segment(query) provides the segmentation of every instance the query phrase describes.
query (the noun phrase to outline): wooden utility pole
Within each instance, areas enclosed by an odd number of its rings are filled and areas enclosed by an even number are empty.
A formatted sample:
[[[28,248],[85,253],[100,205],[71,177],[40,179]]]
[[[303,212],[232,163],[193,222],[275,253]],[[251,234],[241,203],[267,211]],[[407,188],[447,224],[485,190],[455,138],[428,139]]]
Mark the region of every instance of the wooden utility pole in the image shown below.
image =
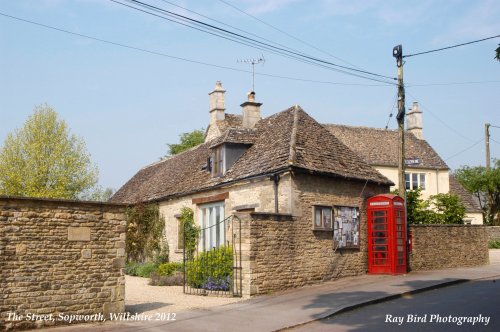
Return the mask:
[[[489,129],[490,125],[491,124],[487,123],[485,125],[485,134],[486,152],[486,169],[489,170],[491,169],[490,162],[490,154],[489,139],[490,135],[489,134]]]
[[[396,58],[398,70],[398,112],[397,117],[399,138],[398,151],[398,189],[401,197],[406,199],[405,176],[405,142],[404,131],[405,109],[405,92],[403,80],[403,66],[402,45],[398,45],[393,48],[393,56]]]
[[[407,202],[405,180],[405,140],[404,131],[405,109],[405,92],[403,80],[403,56],[402,45],[398,45],[393,48],[393,55],[396,59],[398,71],[398,112],[397,117],[399,138],[398,145],[398,188],[399,194],[404,200],[405,215],[406,233],[406,252],[407,272],[410,272],[410,258],[409,227],[407,215]]]

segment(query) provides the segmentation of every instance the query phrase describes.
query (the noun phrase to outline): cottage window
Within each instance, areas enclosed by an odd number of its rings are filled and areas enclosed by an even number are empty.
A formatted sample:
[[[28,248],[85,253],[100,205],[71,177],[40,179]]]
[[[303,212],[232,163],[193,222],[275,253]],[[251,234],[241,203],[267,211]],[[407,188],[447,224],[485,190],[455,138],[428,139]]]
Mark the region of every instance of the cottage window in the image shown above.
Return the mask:
[[[224,150],[223,145],[221,145],[212,149],[212,175],[215,176],[222,176],[224,173]]]
[[[199,206],[199,214],[201,231],[200,248],[203,251],[207,251],[213,248],[221,246],[225,244],[226,234],[225,236],[224,202],[216,202],[218,203],[205,204]]]
[[[313,229],[316,230],[332,230],[332,207],[322,206],[314,206],[314,215],[313,220],[314,218]]]
[[[426,174],[424,173],[405,173],[405,186],[406,190],[415,190],[418,188],[425,190],[426,188]]]

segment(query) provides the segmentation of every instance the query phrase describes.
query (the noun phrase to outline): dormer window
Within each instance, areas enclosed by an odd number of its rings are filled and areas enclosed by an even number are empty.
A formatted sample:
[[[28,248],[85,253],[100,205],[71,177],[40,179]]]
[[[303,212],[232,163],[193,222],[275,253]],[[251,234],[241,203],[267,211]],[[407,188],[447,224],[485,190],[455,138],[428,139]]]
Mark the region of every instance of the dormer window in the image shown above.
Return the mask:
[[[232,143],[222,143],[222,144],[215,146],[211,148],[211,154],[208,162],[207,163],[207,171],[211,171],[211,175],[214,177],[220,177],[224,175],[235,163],[244,153],[251,145],[250,144]]]

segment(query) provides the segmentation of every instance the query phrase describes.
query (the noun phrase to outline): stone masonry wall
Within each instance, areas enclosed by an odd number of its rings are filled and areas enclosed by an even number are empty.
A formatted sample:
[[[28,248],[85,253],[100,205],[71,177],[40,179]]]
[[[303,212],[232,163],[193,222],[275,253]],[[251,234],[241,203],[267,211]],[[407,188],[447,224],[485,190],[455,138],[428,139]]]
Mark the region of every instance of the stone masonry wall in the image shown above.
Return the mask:
[[[342,277],[364,274],[367,270],[366,215],[366,197],[381,193],[388,192],[388,186],[380,186],[373,184],[342,179],[334,179],[302,174],[294,175],[294,182],[293,186],[298,202],[294,214],[289,216],[270,214],[256,213],[238,216],[249,219],[250,247],[246,257],[249,261],[250,269],[244,281],[244,286],[251,295],[266,293]],[[335,206],[333,205],[359,207],[360,213],[360,249],[343,249],[333,250],[333,231],[312,231],[313,205]]]
[[[264,212],[273,212],[275,207],[274,204],[274,191],[273,182],[268,177],[265,177],[244,183],[240,183],[225,187],[193,194],[160,202],[160,212],[165,220],[165,229],[166,239],[170,249],[169,257],[171,261],[181,261],[183,256],[182,249],[178,248],[178,222],[176,215],[180,214],[182,207],[188,207],[194,210],[194,219],[197,225],[200,219],[198,205],[193,204],[191,200],[224,193],[228,193],[228,197],[224,200],[225,204],[225,218],[229,217],[235,210],[239,206],[253,206],[255,211]],[[278,191],[279,211],[282,213],[290,213],[292,204],[290,199],[291,177],[289,174],[283,174],[279,184]]]
[[[500,226],[487,226],[488,238],[488,242],[494,240],[500,241]]]
[[[426,270],[447,268],[460,267],[479,266],[488,264],[489,260],[488,251],[488,234],[487,230],[488,226],[476,225],[411,225],[410,229],[413,239],[413,249],[410,256],[410,264],[411,270]]]
[[[115,204],[79,202],[60,200],[35,199],[0,197],[0,329],[23,329],[68,323],[68,315],[97,315],[89,318],[93,321],[99,320],[100,315],[106,316],[111,312],[124,312],[124,303],[125,281],[123,271],[124,266],[126,221],[124,212],[125,206]],[[76,322],[83,322],[83,316]]]

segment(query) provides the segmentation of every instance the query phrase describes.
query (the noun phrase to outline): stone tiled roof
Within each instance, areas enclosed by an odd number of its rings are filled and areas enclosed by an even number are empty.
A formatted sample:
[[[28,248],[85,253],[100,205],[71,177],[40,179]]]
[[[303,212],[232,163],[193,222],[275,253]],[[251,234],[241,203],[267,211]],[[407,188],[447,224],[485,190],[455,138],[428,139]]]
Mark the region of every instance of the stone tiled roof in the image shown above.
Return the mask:
[[[465,189],[452,174],[449,178],[450,193],[459,196],[462,202],[465,206],[467,212],[474,213],[480,213],[482,212],[478,203],[474,199],[472,195],[468,192]]]
[[[356,127],[340,125],[326,124],[324,126],[335,136],[351,149],[362,157],[364,161],[374,166],[398,166],[398,132],[393,130],[388,130],[365,127]],[[420,140],[410,133],[405,132],[405,157],[409,159],[419,158],[421,162],[419,165],[413,165],[410,167],[420,168],[443,169],[450,169],[447,165],[430,145],[424,140]]]
[[[217,139],[203,144],[142,169],[131,179],[112,197],[111,201],[132,203],[165,199],[174,196],[180,196],[252,177],[259,176],[292,169],[318,173],[326,175],[390,185],[394,184],[370,166],[300,108],[296,106],[259,121],[252,133],[245,129],[231,133],[226,133],[230,138],[251,139],[253,144],[222,177],[212,177],[210,173],[203,169],[210,154],[210,149]]]
[[[249,144],[253,144],[257,137],[257,131],[253,129],[243,128],[229,128],[223,134],[216,138],[210,141],[210,146],[211,148],[221,144],[222,143],[230,143]]]

